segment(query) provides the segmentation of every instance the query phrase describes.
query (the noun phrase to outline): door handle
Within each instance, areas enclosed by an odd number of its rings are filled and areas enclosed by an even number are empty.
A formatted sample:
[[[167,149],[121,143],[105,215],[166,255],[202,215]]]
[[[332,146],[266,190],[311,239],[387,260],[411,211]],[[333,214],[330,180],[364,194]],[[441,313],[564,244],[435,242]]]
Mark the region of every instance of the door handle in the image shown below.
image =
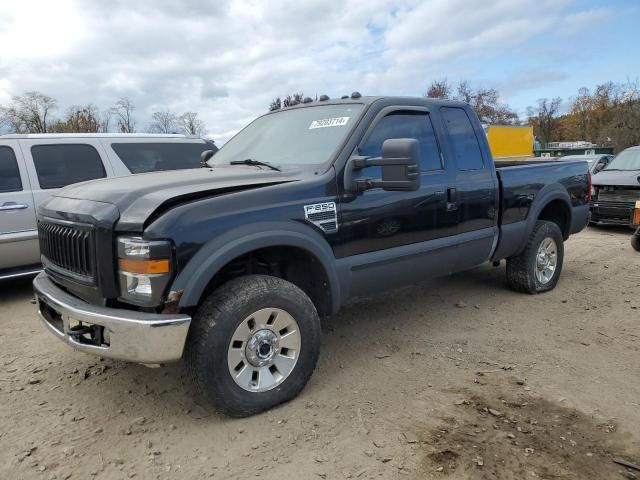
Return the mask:
[[[453,211],[457,210],[458,206],[457,201],[458,195],[457,197],[457,192],[456,188],[448,188],[447,191],[447,211]]]
[[[0,206],[0,211],[7,211],[16,210],[27,209],[28,205],[24,204],[20,204],[13,202],[5,202],[4,204]]]

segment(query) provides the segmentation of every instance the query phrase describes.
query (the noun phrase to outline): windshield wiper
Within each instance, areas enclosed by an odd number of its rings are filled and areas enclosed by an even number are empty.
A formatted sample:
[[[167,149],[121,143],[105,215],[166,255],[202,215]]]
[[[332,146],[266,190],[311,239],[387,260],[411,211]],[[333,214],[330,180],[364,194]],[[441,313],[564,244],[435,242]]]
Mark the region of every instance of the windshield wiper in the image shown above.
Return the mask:
[[[270,164],[266,162],[261,161],[252,159],[248,158],[250,159],[240,160],[230,161],[229,164],[232,165],[244,165],[257,166],[259,167],[264,166],[273,170],[277,171],[281,171],[281,169]]]

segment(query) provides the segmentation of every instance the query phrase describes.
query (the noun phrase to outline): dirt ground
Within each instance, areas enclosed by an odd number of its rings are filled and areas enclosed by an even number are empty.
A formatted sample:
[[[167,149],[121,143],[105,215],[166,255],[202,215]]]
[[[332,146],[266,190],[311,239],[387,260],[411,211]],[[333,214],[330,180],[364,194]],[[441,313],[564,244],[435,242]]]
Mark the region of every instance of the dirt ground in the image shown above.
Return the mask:
[[[534,297],[511,292],[505,287],[504,268],[483,267],[351,304],[324,325],[321,358],[312,380],[298,399],[264,414],[237,421],[222,417],[195,403],[181,363],[157,369],[96,358],[71,350],[50,335],[36,320],[29,280],[0,284],[0,479],[171,479],[175,478],[360,479],[597,479],[636,478],[611,460],[616,457],[640,464],[640,255],[630,248],[628,230],[588,229],[567,242],[564,272],[555,291]]]

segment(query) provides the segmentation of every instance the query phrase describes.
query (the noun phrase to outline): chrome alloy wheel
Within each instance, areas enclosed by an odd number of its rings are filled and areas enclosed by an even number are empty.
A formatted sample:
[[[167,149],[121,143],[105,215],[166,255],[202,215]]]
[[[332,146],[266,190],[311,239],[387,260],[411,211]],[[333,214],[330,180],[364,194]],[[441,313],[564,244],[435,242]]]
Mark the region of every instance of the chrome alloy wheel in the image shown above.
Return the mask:
[[[294,318],[284,310],[277,308],[266,308],[257,311],[245,318],[236,329],[233,335],[228,348],[228,368],[230,374],[238,386],[250,392],[263,392],[274,388],[283,382],[293,370],[297,362],[301,346],[301,338],[298,325]]]
[[[553,277],[557,267],[557,246],[555,240],[548,237],[541,242],[536,255],[536,268],[535,272],[536,278],[540,284],[544,285],[548,283]]]

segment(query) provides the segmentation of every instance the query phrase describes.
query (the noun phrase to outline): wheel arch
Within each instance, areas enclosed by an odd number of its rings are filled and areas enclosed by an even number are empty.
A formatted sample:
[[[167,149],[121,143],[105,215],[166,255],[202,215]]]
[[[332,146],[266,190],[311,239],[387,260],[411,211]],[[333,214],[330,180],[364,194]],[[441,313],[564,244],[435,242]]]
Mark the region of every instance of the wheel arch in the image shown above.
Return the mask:
[[[501,225],[501,234],[497,248],[492,257],[494,261],[520,254],[524,249],[533,231],[538,220],[550,220],[559,225],[564,239],[568,238],[571,228],[572,214],[570,198],[566,189],[561,185],[556,183],[544,186],[533,201],[524,219],[515,223]]]
[[[570,232],[572,216],[571,200],[565,187],[556,183],[544,187],[536,197],[527,216],[527,232],[525,240],[529,238],[538,220],[544,220],[551,221],[557,224],[563,235],[565,241],[568,237]]]
[[[325,238],[310,227],[292,222],[263,222],[241,227],[228,231],[203,245],[178,275],[170,289],[177,292],[182,291],[179,304],[180,309],[198,306],[210,283],[221,270],[232,261],[251,253],[276,248],[290,249],[291,254],[301,253],[317,265],[326,280],[326,298],[322,299],[323,304],[315,305],[319,312],[325,314],[333,314],[339,309],[341,298],[338,276],[335,269],[335,258],[332,250]]]

